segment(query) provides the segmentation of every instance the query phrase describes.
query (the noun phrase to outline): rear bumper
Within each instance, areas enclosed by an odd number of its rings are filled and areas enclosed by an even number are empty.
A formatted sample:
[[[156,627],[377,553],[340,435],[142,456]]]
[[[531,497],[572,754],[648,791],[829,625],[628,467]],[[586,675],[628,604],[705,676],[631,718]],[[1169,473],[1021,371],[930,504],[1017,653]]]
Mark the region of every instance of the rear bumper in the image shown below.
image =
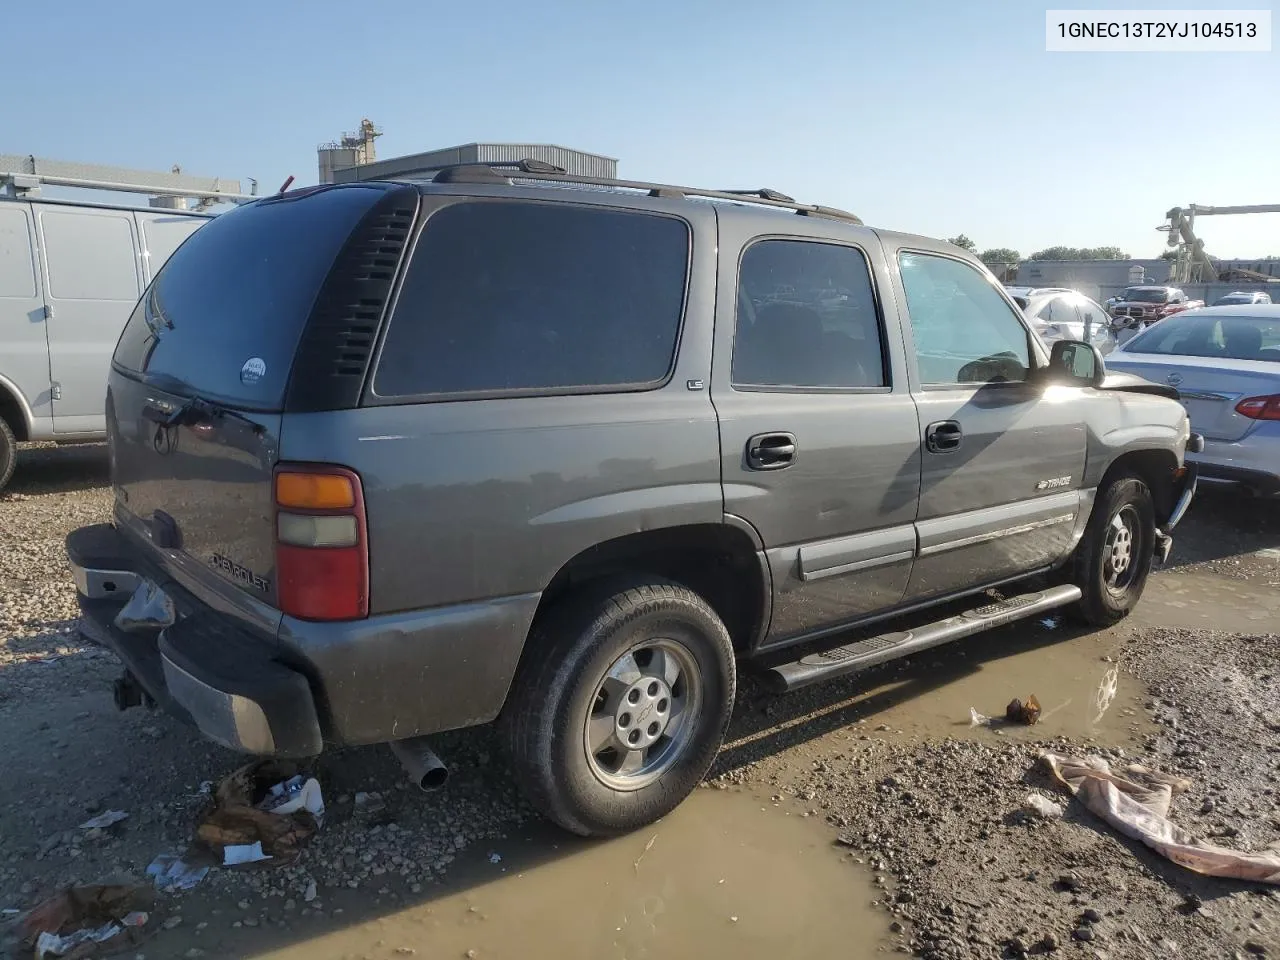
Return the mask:
[[[1206,440],[1203,451],[1195,454],[1188,453],[1187,460],[1196,464],[1203,479],[1209,482],[1234,484],[1247,487],[1259,495],[1266,496],[1280,494],[1280,423],[1265,422],[1242,441]]]
[[[272,646],[194,604],[179,586],[148,567],[114,527],[103,524],[74,530],[66,540],[67,555],[77,587],[82,616],[81,629],[86,635],[113,650],[153,701],[177,717],[197,727],[207,737],[230,748],[250,753],[303,758],[321,753],[323,739],[317,708],[306,676],[274,659]],[[138,586],[147,580],[155,583],[170,597],[183,616],[173,625],[122,630],[115,620]]]
[[[273,637],[247,629],[230,616],[217,612],[163,572],[113,526],[104,524],[78,529],[67,537],[66,549],[79,595],[83,632],[116,652],[151,698],[219,743],[246,752],[294,757],[317,755],[323,746],[378,743],[482,724],[496,719],[504,704],[542,594],[530,593],[341,622],[316,623],[283,616]],[[136,589],[150,581],[172,599],[178,617],[171,626],[124,631],[115,620]]]

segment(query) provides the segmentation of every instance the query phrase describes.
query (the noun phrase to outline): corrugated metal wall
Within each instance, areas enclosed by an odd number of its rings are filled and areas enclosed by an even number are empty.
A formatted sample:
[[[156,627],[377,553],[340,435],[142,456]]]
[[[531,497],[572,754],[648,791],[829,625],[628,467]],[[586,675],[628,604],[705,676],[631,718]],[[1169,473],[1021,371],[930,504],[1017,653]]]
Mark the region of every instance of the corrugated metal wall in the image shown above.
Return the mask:
[[[334,177],[337,182],[415,176],[440,167],[464,163],[514,162],[524,159],[536,159],[559,166],[576,175],[610,178],[616,177],[617,160],[553,145],[537,144],[469,144],[378,161],[354,169],[335,171]]]
[[[616,178],[617,161],[611,158],[552,145],[540,144],[477,144],[477,162],[514,162],[524,159],[534,159],[558,166],[573,174],[604,178]]]

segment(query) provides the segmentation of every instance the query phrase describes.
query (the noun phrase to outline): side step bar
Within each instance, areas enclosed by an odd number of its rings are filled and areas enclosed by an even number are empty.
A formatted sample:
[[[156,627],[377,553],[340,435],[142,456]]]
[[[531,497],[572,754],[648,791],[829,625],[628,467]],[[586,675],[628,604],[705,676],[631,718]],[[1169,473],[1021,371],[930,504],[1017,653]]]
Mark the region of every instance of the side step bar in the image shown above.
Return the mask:
[[[789,692],[814,683],[860,671],[887,661],[912,654],[964,637],[1065,606],[1080,599],[1083,592],[1075,585],[1061,585],[1041,591],[1020,595],[973,609],[910,631],[878,635],[777,666],[768,671],[766,680],[777,693]]]

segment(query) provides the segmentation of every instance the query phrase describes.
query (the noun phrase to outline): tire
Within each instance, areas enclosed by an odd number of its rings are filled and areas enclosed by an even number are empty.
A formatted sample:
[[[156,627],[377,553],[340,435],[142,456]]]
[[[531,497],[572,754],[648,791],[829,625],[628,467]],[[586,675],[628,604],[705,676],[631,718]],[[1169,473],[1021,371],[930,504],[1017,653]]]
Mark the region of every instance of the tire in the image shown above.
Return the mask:
[[[535,626],[505,709],[502,723],[518,784],[536,809],[560,827],[583,836],[616,836],[652,822],[673,810],[701,782],[720,748],[731,714],[737,685],[733,644],[722,621],[702,598],[685,587],[661,580],[630,580],[567,599]]]
[[[1076,608],[1077,617],[1092,626],[1105,627],[1115,624],[1128,615],[1139,601],[1152,565],[1155,540],[1155,515],[1152,495],[1145,482],[1133,475],[1123,474],[1114,478],[1100,493],[1084,535],[1074,554],[1072,580],[1084,593]]]
[[[17,457],[17,441],[11,428],[4,419],[0,417],[0,493],[4,490],[11,478],[15,469]]]

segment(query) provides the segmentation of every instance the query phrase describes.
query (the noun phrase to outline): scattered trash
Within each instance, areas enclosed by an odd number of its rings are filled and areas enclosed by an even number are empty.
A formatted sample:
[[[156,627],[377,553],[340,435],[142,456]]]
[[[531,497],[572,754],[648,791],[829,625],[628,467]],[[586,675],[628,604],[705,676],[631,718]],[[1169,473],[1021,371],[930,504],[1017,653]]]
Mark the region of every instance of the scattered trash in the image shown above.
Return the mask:
[[[318,894],[316,881],[310,880],[305,889],[303,895],[303,901],[309,903],[315,900]]]
[[[236,844],[228,845],[223,848],[223,865],[229,866],[253,863],[271,859],[263,850],[261,840],[250,844]]]
[[[1095,725],[1100,722],[1103,716],[1115,699],[1118,688],[1118,667],[1112,667],[1105,672],[1095,697],[1096,714],[1093,721]]]
[[[151,891],[130,885],[85,885],[69,887],[38,905],[28,913],[22,924],[23,942],[32,949],[37,960],[47,957],[61,957],[67,960],[79,960],[100,953],[113,953],[141,943],[142,931],[148,921],[153,899]]]
[[[238,769],[223,779],[214,790],[212,806],[197,829],[197,837],[226,863],[251,863],[269,859],[273,865],[284,865],[296,859],[302,846],[318,829],[325,808],[318,780],[302,776],[296,763],[269,759],[256,761]],[[250,851],[225,852],[229,848],[250,847]],[[262,854],[254,860],[251,855],[254,851]]]
[[[1054,819],[1063,817],[1065,811],[1061,805],[1038,793],[1031,793],[1025,799],[1023,809],[1044,819]]]
[[[210,870],[210,866],[192,863],[173,854],[159,854],[146,869],[147,876],[152,877],[157,889],[165,893],[191,890],[203,880]]]
[[[975,708],[970,707],[970,726],[989,726],[993,719],[977,712]]]
[[[1056,629],[1060,623],[1060,618],[1056,617],[1047,617],[1040,620],[1040,624],[1047,629]]]
[[[313,815],[320,826],[325,812],[325,806],[319,782],[313,778],[305,778],[299,774],[285,781],[276,784],[271,787],[266,798],[258,804],[259,808],[278,815],[285,815],[305,810]]]
[[[644,849],[636,860],[634,861],[633,868],[638,872],[640,864],[644,857],[653,847],[657,839],[657,834],[655,834],[646,842]]]
[[[502,862],[502,856],[495,852],[489,854],[488,860],[490,864],[498,864]]]
[[[122,821],[128,818],[129,814],[127,812],[116,810],[109,810],[84,822],[79,825],[80,829],[103,829]]]
[[[1191,787],[1191,781],[1135,764],[1122,768],[1123,776],[1113,773],[1105,760],[1097,757],[1081,758],[1045,753],[1040,757],[1056,778],[1090,810],[1125,835],[1142,842],[1175,863],[1200,874],[1262,882],[1280,885],[1280,851],[1274,848],[1252,854],[1217,846],[1194,836],[1167,818],[1173,795],[1183,793]]]
[[[1007,705],[1005,717],[1008,722],[1028,725],[1035,725],[1041,716],[1041,707],[1035,695],[1031,694],[1024,703],[1016,697]]]

